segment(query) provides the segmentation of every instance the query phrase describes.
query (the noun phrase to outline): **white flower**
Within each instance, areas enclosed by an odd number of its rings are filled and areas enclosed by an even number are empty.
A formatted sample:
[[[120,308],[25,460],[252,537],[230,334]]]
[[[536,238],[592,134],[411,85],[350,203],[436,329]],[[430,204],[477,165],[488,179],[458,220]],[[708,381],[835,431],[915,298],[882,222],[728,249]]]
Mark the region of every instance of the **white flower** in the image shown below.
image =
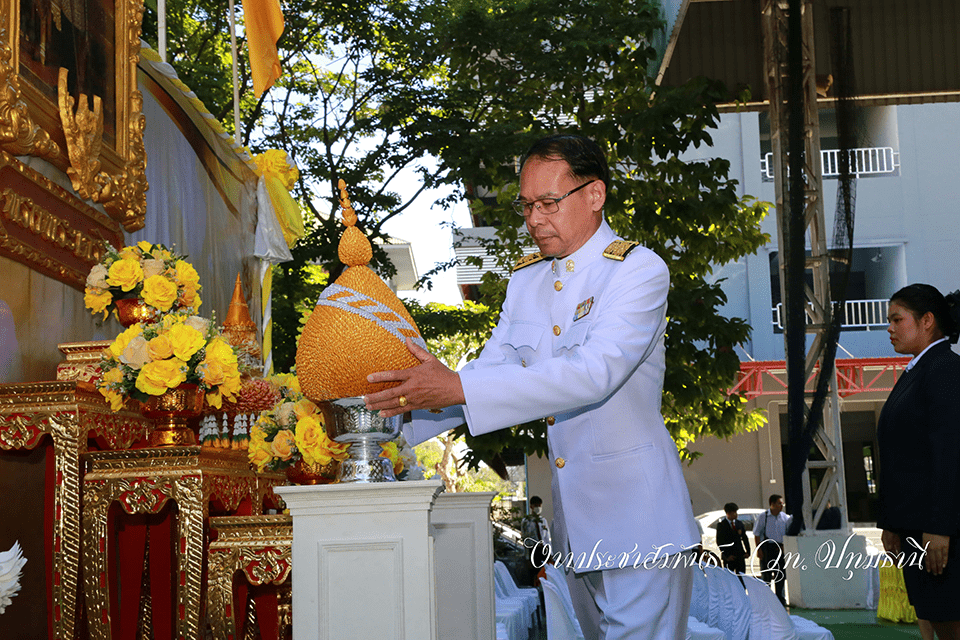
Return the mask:
[[[296,421],[294,409],[296,405],[292,402],[284,402],[277,410],[277,421],[280,426],[289,426]]]
[[[107,267],[99,263],[93,266],[87,277],[86,284],[87,287],[102,289],[107,289],[108,287],[106,280],[108,273]]]
[[[120,361],[135,370],[139,370],[146,364],[151,361],[148,346],[148,341],[141,335],[132,338],[120,356]]]
[[[161,275],[165,269],[165,265],[163,260],[151,258],[142,260],[142,268],[144,275],[144,280],[155,275]]]
[[[211,321],[210,320],[196,315],[193,315],[186,318],[184,324],[195,329],[203,335],[206,336],[209,330]]]
[[[10,550],[0,553],[0,614],[4,613],[7,606],[12,605],[12,598],[21,590],[19,581],[22,567],[27,561],[22,555],[22,551],[17,541]]]

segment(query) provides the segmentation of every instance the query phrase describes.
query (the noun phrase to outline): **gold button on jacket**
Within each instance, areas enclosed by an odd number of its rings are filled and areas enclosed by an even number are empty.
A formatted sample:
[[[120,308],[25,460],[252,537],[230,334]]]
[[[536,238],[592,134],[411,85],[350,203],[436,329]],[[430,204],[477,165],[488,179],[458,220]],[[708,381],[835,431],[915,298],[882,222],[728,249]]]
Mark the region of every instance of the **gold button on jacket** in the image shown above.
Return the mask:
[[[551,426],[555,424],[556,420],[554,416],[547,416],[546,421],[547,425]]]
[[[561,328],[557,325],[556,324],[553,328],[553,331],[556,336],[559,336],[561,333]]]
[[[555,459],[555,464],[557,468],[562,468],[565,466],[565,462],[564,458],[560,457],[559,457]]]
[[[555,281],[554,286],[555,290],[559,292],[560,291],[561,291],[563,287],[563,283],[562,282],[558,280],[559,281]]]

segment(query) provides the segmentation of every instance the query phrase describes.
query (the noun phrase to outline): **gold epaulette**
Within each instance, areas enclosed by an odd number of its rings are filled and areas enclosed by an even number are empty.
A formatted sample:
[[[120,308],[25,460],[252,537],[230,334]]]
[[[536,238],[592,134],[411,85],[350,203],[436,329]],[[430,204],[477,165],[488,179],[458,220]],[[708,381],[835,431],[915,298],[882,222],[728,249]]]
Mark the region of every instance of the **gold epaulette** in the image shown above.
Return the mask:
[[[536,253],[525,255],[515,264],[512,270],[514,272],[538,262],[544,260],[546,256],[545,256],[540,252],[536,252]]]
[[[602,254],[604,257],[622,262],[628,254],[636,247],[640,244],[634,241],[620,240],[616,240],[606,247]]]

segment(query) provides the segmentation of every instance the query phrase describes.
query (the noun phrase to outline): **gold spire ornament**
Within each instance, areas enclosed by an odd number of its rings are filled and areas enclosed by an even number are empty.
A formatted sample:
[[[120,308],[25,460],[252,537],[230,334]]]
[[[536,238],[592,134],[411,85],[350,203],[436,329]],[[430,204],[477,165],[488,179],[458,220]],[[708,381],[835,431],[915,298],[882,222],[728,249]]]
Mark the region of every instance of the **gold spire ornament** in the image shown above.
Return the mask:
[[[240,358],[243,369],[256,371],[261,369],[261,352],[257,335],[257,325],[252,321],[243,291],[239,272],[236,278],[234,290],[225,321],[221,328],[221,333],[226,341],[240,351]]]
[[[397,383],[369,384],[366,376],[377,371],[405,369],[420,364],[407,348],[405,342],[408,337],[421,347],[427,348],[413,319],[397,296],[368,266],[372,256],[372,248],[368,239],[356,226],[357,216],[350,202],[345,183],[342,179],[339,183],[344,229],[338,248],[339,259],[348,267],[335,282],[324,290],[301,335],[296,356],[296,369],[303,393],[314,402],[359,396],[391,387]]]

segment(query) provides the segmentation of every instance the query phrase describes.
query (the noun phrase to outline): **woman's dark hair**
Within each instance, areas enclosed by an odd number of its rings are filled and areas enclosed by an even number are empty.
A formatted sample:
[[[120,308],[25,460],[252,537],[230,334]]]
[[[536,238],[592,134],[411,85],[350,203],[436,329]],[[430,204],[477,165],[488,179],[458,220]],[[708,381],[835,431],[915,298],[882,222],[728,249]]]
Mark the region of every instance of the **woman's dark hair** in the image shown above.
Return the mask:
[[[948,339],[951,344],[956,343],[960,337],[960,290],[944,296],[934,287],[927,284],[918,283],[906,286],[898,291],[890,298],[890,302],[896,302],[911,311],[917,318],[921,318],[928,312],[932,313],[938,328]]]
[[[602,180],[608,190],[610,186],[610,173],[605,153],[597,143],[583,136],[570,134],[556,134],[541,139],[534,143],[521,160],[521,169],[530,157],[549,160],[554,159],[561,159],[569,165],[574,176],[581,178],[594,178]]]

